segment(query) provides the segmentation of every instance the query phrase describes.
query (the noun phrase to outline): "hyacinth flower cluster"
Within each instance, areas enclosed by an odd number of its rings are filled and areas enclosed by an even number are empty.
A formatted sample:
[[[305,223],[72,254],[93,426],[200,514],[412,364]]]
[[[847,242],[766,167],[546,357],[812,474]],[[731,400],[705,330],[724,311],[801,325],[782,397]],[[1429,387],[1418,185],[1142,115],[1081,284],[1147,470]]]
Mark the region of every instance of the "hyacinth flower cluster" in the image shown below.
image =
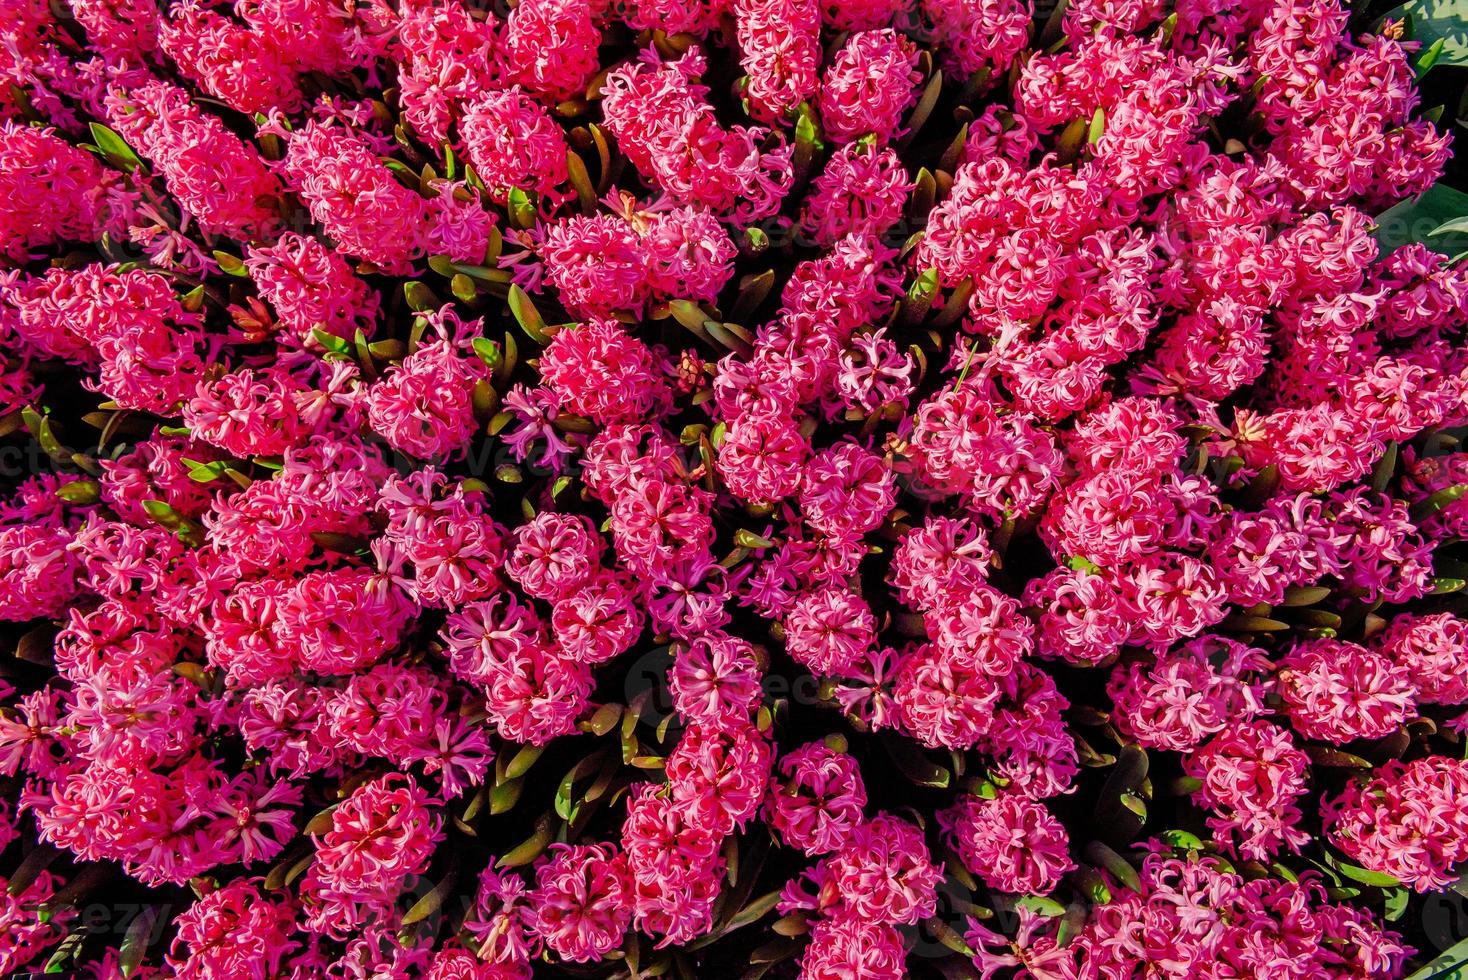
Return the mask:
[[[632,978],[1395,978],[1468,960],[1444,913],[1468,866],[1468,271],[1450,121],[1466,71],[1429,14],[1326,0],[692,0],[525,0],[494,7],[443,0],[0,0],[0,973],[206,980]]]

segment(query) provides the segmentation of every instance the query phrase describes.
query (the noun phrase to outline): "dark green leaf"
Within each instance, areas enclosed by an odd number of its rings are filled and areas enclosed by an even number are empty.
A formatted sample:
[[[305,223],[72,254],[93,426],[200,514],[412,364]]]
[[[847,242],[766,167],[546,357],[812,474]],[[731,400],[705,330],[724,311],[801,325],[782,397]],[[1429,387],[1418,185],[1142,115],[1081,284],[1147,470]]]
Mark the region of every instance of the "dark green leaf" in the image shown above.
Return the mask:
[[[1465,938],[1444,951],[1413,974],[1406,980],[1461,980],[1465,967],[1468,967],[1468,938]]]
[[[780,891],[773,891],[753,900],[731,918],[724,930],[726,933],[757,921],[774,908],[778,903],[780,896]]]
[[[403,283],[404,295],[410,309],[418,313],[435,311],[442,305],[429,287],[418,279]]]
[[[451,865],[443,879],[431,890],[416,902],[402,917],[402,925],[413,925],[428,918],[439,910],[457,882],[458,874],[457,867]]]
[[[525,745],[512,757],[505,770],[506,778],[515,779],[525,775],[539,758],[544,750],[540,747],[531,745]]]
[[[553,837],[552,823],[549,814],[541,815],[537,822],[535,831],[523,842],[501,856],[495,864],[495,868],[514,868],[529,864],[542,854],[552,841]]]
[[[1468,65],[1468,3],[1463,0],[1413,0],[1389,11],[1383,16],[1384,20],[1400,21],[1410,17],[1411,39],[1420,43],[1423,51],[1429,51],[1441,41],[1440,55],[1436,63],[1448,65]]]
[[[156,906],[148,906],[139,913],[129,925],[120,948],[118,959],[120,971],[124,977],[131,977],[143,963],[148,949],[156,937],[155,927],[160,915],[160,909]]]
[[[1372,768],[1371,762],[1361,757],[1329,746],[1315,745],[1307,745],[1302,748],[1313,764],[1328,767],[1337,768],[1360,769],[1364,770]]]
[[[1443,225],[1468,215],[1468,195],[1439,182],[1420,195],[1401,202],[1376,217],[1376,229],[1374,234],[1383,256],[1406,244],[1421,242],[1444,254],[1455,255],[1468,248],[1468,235],[1453,233],[1434,235]]]

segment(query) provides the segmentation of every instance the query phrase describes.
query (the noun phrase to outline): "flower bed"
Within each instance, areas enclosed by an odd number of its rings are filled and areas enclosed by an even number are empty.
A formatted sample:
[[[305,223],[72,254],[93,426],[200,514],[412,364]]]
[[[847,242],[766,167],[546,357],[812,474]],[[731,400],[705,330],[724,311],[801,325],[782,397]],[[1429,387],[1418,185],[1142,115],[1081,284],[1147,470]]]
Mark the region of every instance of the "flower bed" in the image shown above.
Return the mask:
[[[1387,977],[1468,959],[1457,898],[1467,848],[1468,456],[1468,271],[1458,259],[1468,199],[1439,179],[1453,165],[1447,124],[1419,92],[1461,94],[1465,46],[1439,23],[1319,0],[1224,3],[1076,0],[1037,10],[1018,0],[700,0],[696,3],[521,0],[511,7],[293,0],[224,4],[6,0],[0,77],[0,612],[13,652],[0,671],[0,972],[212,978],[858,978]]]

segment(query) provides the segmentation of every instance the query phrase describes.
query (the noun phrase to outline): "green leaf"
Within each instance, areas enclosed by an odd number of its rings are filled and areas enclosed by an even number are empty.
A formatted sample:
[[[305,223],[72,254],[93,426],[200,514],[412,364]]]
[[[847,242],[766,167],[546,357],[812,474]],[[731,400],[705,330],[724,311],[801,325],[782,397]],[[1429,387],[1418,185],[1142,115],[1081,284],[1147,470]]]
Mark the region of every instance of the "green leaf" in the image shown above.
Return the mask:
[[[501,856],[495,864],[495,868],[513,868],[528,865],[543,853],[553,840],[552,822],[548,814],[541,816],[537,822],[535,831],[523,842]]]
[[[949,327],[956,323],[969,307],[969,300],[974,290],[973,276],[965,276],[948,294],[937,313],[928,321],[931,327]]]
[[[59,974],[67,971],[69,964],[75,963],[80,952],[83,942],[87,939],[88,935],[84,929],[68,935],[58,946],[45,965],[44,972],[50,974]]]
[[[797,150],[812,154],[822,148],[818,130],[813,116],[809,109],[808,105],[802,104],[800,108],[795,128],[795,137]]]
[[[1396,888],[1387,893],[1384,904],[1386,920],[1390,922],[1398,922],[1405,913],[1411,893],[1405,888]]]
[[[181,302],[184,308],[189,312],[197,313],[203,308],[206,296],[205,287],[202,283],[183,295]]]
[[[924,755],[912,741],[898,737],[889,737],[885,731],[881,741],[892,760],[908,779],[916,785],[941,789],[949,786],[953,775],[947,768],[933,762]]]
[[[1414,67],[1416,74],[1420,77],[1424,75],[1436,64],[1440,61],[1446,42],[1446,38],[1438,38],[1419,56]]]
[[[1170,846],[1184,850],[1201,851],[1204,847],[1203,841],[1195,835],[1189,832],[1180,830],[1168,830],[1160,834],[1159,838]]]
[[[1141,879],[1134,866],[1118,853],[1099,841],[1092,841],[1085,848],[1086,859],[1092,863],[1107,870],[1125,887],[1134,892],[1140,892],[1142,888]]]
[[[1357,755],[1333,747],[1313,744],[1304,746],[1303,750],[1310,759],[1313,764],[1333,768],[1357,769],[1364,770],[1372,768],[1372,764],[1367,760]]]
[[[517,804],[523,790],[524,784],[523,778],[496,782],[489,795],[490,809],[491,816],[507,812]]]
[[[437,310],[441,304],[431,290],[422,281],[414,280],[405,283],[403,287],[405,298],[411,310],[421,313]]]
[[[791,958],[801,951],[803,944],[792,938],[787,937],[774,940],[759,947],[748,954],[751,964],[769,964],[778,963]],[[744,975],[743,980],[750,980],[761,975],[768,970],[767,966],[764,970],[752,970]]]
[[[588,719],[580,723],[583,730],[589,731],[599,736],[604,736],[614,728],[622,719],[622,705],[613,703],[603,705]]]
[[[518,345],[513,334],[507,331],[504,336],[502,360],[494,372],[494,380],[503,388],[512,374],[518,362]]]
[[[401,182],[412,189],[417,190],[419,185],[419,175],[401,161],[394,159],[384,159],[383,163]]]
[[[1468,491],[1468,483],[1460,483],[1451,485],[1435,492],[1426,498],[1414,504],[1409,511],[1410,518],[1415,522],[1419,522],[1434,514],[1443,510],[1462,498]]]
[[[492,369],[499,365],[502,359],[499,345],[487,338],[477,337],[472,340],[472,346],[476,354],[486,366]]]
[[[58,459],[69,458],[69,455],[56,437],[49,418],[29,406],[21,410],[21,418],[26,428],[49,456]]]
[[[1401,202],[1376,217],[1375,237],[1383,256],[1406,244],[1421,242],[1444,254],[1454,255],[1468,248],[1468,235],[1451,231],[1444,234],[1437,234],[1444,226],[1468,215],[1468,195],[1440,182],[1429,188],[1422,195]]]
[[[1424,52],[1429,52],[1436,46],[1440,53],[1434,63],[1448,65],[1468,65],[1468,0],[1412,0],[1387,12],[1382,19],[1396,21],[1409,20],[1411,39],[1420,43]]]
[[[554,800],[554,809],[557,815],[569,823],[579,815],[580,805],[572,800],[573,782],[572,773],[568,772],[557,790]]]
[[[584,214],[591,214],[595,211],[597,196],[584,162],[574,150],[568,149],[566,159],[568,174],[579,205]]]
[[[395,338],[374,342],[367,345],[368,352],[374,360],[398,360],[404,357],[407,352],[403,342]]]
[[[595,773],[601,765],[607,754],[606,750],[602,750],[582,759],[568,771],[559,784],[554,800],[555,813],[568,823],[574,821],[582,803],[573,798],[575,784]]]
[[[112,164],[126,170],[136,170],[143,164],[139,157],[120,135],[104,125],[94,122],[89,124],[92,138],[97,148],[103,152]]]
[[[143,510],[151,517],[169,530],[174,530],[185,523],[185,519],[179,514],[166,502],[154,499],[142,501]]]
[[[1395,876],[1380,872],[1374,871],[1351,864],[1341,862],[1336,865],[1345,877],[1363,884],[1375,887],[1392,888],[1400,886],[1401,882]]]
[[[1074,878],[1077,890],[1087,897],[1093,905],[1103,905],[1111,902],[1113,896],[1102,875],[1092,867],[1082,865],[1075,873]]]
[[[211,672],[201,664],[189,661],[183,661],[173,665],[173,672],[178,676],[188,680],[198,686],[201,690],[208,691],[212,685],[212,679]]]
[[[509,291],[508,302],[511,311],[522,328],[531,339],[542,346],[548,343],[550,338],[546,330],[546,323],[530,298],[518,284],[512,284]]]
[[[780,891],[772,891],[752,901],[737,913],[723,930],[726,933],[757,921],[770,911],[779,903]]]
[[[1094,820],[1095,830],[1108,840],[1119,843],[1131,840],[1139,833],[1146,820],[1146,804],[1138,793],[1148,774],[1149,760],[1145,749],[1134,743],[1128,743],[1118,749],[1114,765],[1097,798]]]
[[[1107,784],[1102,790],[1104,796],[1108,791],[1117,793],[1136,790],[1146,777],[1149,769],[1149,761],[1146,749],[1135,743],[1128,743],[1118,748],[1118,765],[1108,777]]]
[[[155,938],[155,926],[160,914],[159,906],[148,906],[137,915],[129,925],[119,951],[118,960],[120,971],[124,977],[132,977],[142,964],[148,948]]]
[[[355,358],[361,367],[366,377],[370,380],[376,378],[376,370],[375,359],[372,352],[371,347],[363,330],[359,328],[354,331],[351,343]]]
[[[1327,849],[1323,855],[1325,863],[1344,877],[1364,885],[1382,888],[1394,888],[1400,886],[1401,882],[1395,876],[1361,867],[1341,860]]]
[[[1067,911],[1056,931],[1055,940],[1057,946],[1064,948],[1071,943],[1083,928],[1088,917],[1088,912],[1082,903],[1074,903]]]
[[[22,894],[62,853],[60,849],[52,845],[42,842],[29,852],[11,876],[6,888],[7,894],[13,897]]]
[[[769,539],[746,529],[740,528],[735,535],[735,543],[740,547],[752,550],[762,550],[774,547],[775,543]]]
[[[712,322],[699,304],[685,299],[676,299],[668,302],[668,309],[675,321],[712,346],[717,346],[717,342],[706,329],[706,325]]]
[[[320,346],[329,353],[346,357],[351,357],[354,353],[354,345],[349,341],[321,328],[315,328],[312,333],[313,337]]]
[[[728,314],[729,318],[737,322],[749,322],[750,316],[768,296],[774,287],[776,280],[773,270],[766,270],[756,275],[747,275],[741,278],[739,294]]]
[[[937,193],[936,177],[925,167],[921,167],[915,179],[915,185],[909,196],[907,207],[908,220],[915,224],[922,224],[934,205]]]
[[[530,745],[526,745],[520,749],[510,761],[505,771],[506,777],[510,779],[516,779],[526,774],[542,754],[543,748]]]
[[[100,498],[100,487],[95,481],[74,481],[63,485],[57,489],[56,496],[70,503],[84,505],[95,503]]]
[[[205,463],[185,457],[181,460],[189,469],[189,476],[192,481],[202,483],[208,483],[218,479],[230,465],[224,461],[216,461]]]
[[[54,666],[52,636],[45,627],[38,627],[22,635],[16,644],[14,655],[18,660],[45,666]],[[13,875],[10,882],[13,886],[16,879]]]
[[[1056,139],[1056,152],[1059,159],[1068,164],[1074,162],[1078,156],[1090,129],[1090,121],[1083,118],[1078,118],[1073,120],[1064,128]]]
[[[1235,614],[1228,617],[1222,622],[1221,627],[1224,631],[1233,632],[1251,633],[1284,631],[1291,627],[1288,623],[1274,619],[1246,614]]]
[[[463,273],[456,273],[451,280],[450,287],[451,291],[456,298],[464,302],[471,302],[477,298],[477,290],[472,279]]]
[[[309,820],[304,828],[303,833],[308,836],[321,836],[332,830],[334,819],[334,813],[341,804],[337,802],[319,811]]]
[[[940,918],[935,916],[925,920],[924,925],[943,945],[966,958],[973,958],[975,953],[960,934]]]
[[[428,918],[441,908],[444,901],[452,891],[457,882],[458,872],[456,866],[450,866],[444,879],[414,904],[402,918],[402,926],[413,925]]]
[[[223,251],[214,250],[212,254],[221,271],[229,275],[237,277],[246,277],[248,273],[242,259]]]
[[[905,325],[912,325],[920,322],[928,315],[938,291],[939,275],[937,268],[928,268],[918,275],[908,290],[902,305],[899,320]]]
[[[1037,895],[1028,895],[1018,900],[1015,904],[1016,909],[1026,909],[1046,917],[1052,918],[1064,915],[1066,910],[1065,906],[1051,898]]]
[[[903,144],[909,143],[925,125],[932,113],[941,94],[944,78],[942,71],[934,71],[918,101],[907,120],[907,133],[902,139]]]
[[[528,193],[520,188],[514,188],[509,191],[508,200],[509,217],[512,226],[518,229],[529,229],[534,225],[536,213],[535,205]]]
[[[1464,968],[1468,966],[1468,939],[1463,939],[1446,950],[1410,976],[1406,980],[1461,980]]]
[[[1282,605],[1288,607],[1307,607],[1315,604],[1330,596],[1332,590],[1328,587],[1318,586],[1292,586],[1286,589],[1285,596]]]
[[[1374,491],[1381,493],[1385,492],[1395,472],[1399,457],[1399,444],[1393,441],[1387,444],[1386,450],[1381,458],[1374,467],[1371,484]]]

